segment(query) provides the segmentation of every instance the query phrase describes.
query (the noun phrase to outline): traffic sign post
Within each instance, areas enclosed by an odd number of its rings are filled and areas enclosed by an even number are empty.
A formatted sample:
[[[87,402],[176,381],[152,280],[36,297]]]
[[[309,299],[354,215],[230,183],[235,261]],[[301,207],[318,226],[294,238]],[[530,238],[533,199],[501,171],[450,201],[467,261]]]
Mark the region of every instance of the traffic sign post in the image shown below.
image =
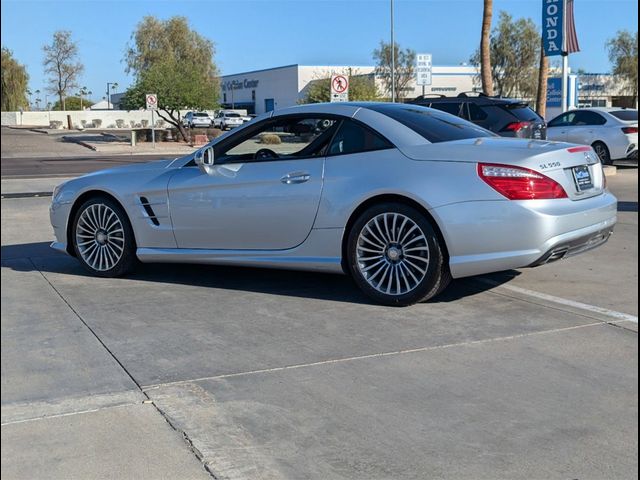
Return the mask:
[[[344,75],[332,75],[331,79],[330,90],[330,102],[348,102],[349,77]]]
[[[424,97],[425,91],[425,85],[432,85],[432,54],[426,53],[416,54],[416,85],[422,85],[422,94]]]
[[[152,141],[152,148],[156,149],[155,148],[155,128],[154,111],[157,110],[158,99],[156,94],[146,94],[146,109],[151,111],[151,119]]]

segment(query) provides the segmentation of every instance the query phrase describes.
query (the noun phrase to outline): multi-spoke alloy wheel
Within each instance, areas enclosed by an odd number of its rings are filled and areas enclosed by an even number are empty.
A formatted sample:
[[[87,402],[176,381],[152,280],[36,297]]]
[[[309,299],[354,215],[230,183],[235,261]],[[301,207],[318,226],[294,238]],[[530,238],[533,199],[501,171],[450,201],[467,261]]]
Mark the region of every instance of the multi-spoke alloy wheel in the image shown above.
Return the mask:
[[[449,271],[438,238],[429,222],[417,210],[402,204],[381,204],[373,207],[362,214],[351,230],[348,242],[349,265],[353,277],[364,292],[377,301],[392,305],[407,305],[430,298],[444,289],[450,280]]]
[[[109,199],[96,198],[88,201],[79,209],[75,219],[74,228],[74,246],[77,256],[86,267],[95,274],[102,276],[116,276],[125,273],[133,264],[131,228],[125,214],[119,206]]]
[[[403,295],[413,290],[425,279],[429,262],[429,247],[424,233],[416,223],[407,216],[397,213],[382,213],[371,219],[361,231],[358,239],[356,252],[359,271],[371,287],[382,293],[389,295]]]

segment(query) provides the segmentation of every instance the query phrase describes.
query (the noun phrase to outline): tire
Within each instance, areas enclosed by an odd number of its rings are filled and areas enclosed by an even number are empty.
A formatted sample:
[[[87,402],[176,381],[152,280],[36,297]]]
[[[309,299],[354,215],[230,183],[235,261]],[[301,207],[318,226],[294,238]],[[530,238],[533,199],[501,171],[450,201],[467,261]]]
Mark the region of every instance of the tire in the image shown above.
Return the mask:
[[[447,259],[442,245],[430,222],[416,209],[400,203],[381,203],[366,210],[355,222],[350,230],[347,242],[347,263],[349,272],[358,286],[368,297],[381,304],[393,306],[406,306],[430,299],[442,292],[451,280]]]
[[[612,162],[609,150],[605,143],[597,141],[592,144],[592,147],[598,156],[600,160],[603,165],[611,165]]]
[[[103,196],[96,196],[83,203],[76,213],[73,222],[71,238],[76,256],[85,269],[96,276],[105,277],[116,277],[124,275],[132,270],[136,263],[136,250],[135,239],[130,222],[125,212],[119,204],[111,198]]]

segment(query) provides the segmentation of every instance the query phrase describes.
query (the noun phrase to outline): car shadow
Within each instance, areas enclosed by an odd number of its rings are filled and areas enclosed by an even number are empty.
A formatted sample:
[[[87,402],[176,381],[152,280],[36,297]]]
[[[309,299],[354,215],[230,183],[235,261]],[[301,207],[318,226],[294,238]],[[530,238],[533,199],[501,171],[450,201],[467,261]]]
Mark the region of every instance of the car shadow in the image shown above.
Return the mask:
[[[125,278],[164,284],[174,284],[271,294],[277,295],[335,301],[358,304],[374,304],[358,288],[350,277],[343,275],[260,268],[205,265],[177,264],[144,264],[140,263],[134,271]],[[83,277],[91,277],[90,273],[83,269],[78,261],[51,249],[48,242],[41,242],[11,245],[2,245],[1,250],[2,266],[16,271],[27,272],[34,271]],[[492,283],[479,281],[474,277],[452,281],[446,290],[438,296],[424,303],[447,303],[482,293],[510,280],[520,274],[516,270],[490,276]]]

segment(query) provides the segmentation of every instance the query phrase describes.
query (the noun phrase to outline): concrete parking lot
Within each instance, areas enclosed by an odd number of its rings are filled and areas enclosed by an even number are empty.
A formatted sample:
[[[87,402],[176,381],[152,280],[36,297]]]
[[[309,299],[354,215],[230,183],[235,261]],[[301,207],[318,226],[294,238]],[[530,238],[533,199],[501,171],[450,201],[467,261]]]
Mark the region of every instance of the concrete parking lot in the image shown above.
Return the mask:
[[[456,281],[440,298],[405,309],[371,305],[347,277],[255,269],[146,264],[126,279],[105,279],[88,276],[74,259],[49,250],[48,198],[6,198],[2,200],[2,474],[6,478],[34,478],[427,479],[619,479],[637,478],[637,258],[637,168],[621,168],[608,184],[621,200],[618,225],[612,239],[598,250],[544,267]],[[33,178],[2,180],[2,190],[26,190]],[[45,190],[50,179],[39,179],[35,188]]]

